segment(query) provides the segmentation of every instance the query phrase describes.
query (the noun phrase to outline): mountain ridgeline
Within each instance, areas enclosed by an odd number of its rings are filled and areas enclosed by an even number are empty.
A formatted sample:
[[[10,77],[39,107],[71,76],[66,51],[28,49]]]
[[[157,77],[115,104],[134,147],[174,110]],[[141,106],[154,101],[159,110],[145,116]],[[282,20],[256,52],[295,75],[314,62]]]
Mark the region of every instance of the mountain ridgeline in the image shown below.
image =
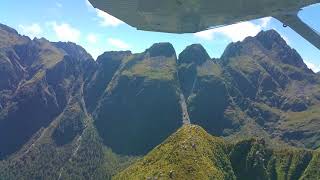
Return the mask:
[[[19,35],[14,29],[0,24],[0,179],[87,179],[134,178],[138,179],[159,176],[161,167],[165,161],[154,159],[166,154],[166,148],[171,148],[173,153],[175,147],[160,145],[165,139],[164,144],[179,135],[170,136],[183,127],[190,127],[196,138],[205,138],[200,153],[209,153],[210,157],[198,157],[190,153],[190,158],[200,158],[198,162],[209,166],[190,167],[190,172],[200,172],[199,177],[216,177],[220,179],[243,179],[268,174],[269,179],[293,179],[314,177],[320,174],[314,167],[319,167],[319,154],[314,150],[320,147],[320,76],[309,69],[295,50],[289,47],[277,32],[273,30],[260,32],[257,36],[247,38],[241,42],[231,43],[219,59],[212,59],[200,44],[190,45],[178,55],[170,43],[158,43],[140,53],[134,54],[129,51],[106,52],[98,57],[96,61],[81,47],[73,43],[50,42],[45,39],[32,39]],[[252,148],[263,148],[263,166],[250,164],[247,169],[236,165],[238,158],[254,159]],[[189,172],[187,165],[182,168],[169,166],[165,169],[166,176],[179,179],[182,172]],[[183,160],[182,153],[172,159],[180,163],[196,164],[189,159]],[[258,140],[247,140],[251,138],[263,139],[263,147],[256,147]],[[294,157],[299,148],[306,148],[299,157]],[[145,165],[155,160],[154,171]],[[299,158],[306,160],[291,166]],[[285,158],[284,162],[278,162],[279,157]],[[214,140],[210,135],[221,137]],[[245,157],[241,157],[241,152],[246,152]],[[136,172],[136,176],[129,176],[132,172]],[[181,142],[186,138],[178,136]],[[150,152],[144,159],[140,157]],[[143,163],[151,155],[151,160]],[[250,174],[253,170],[258,174]],[[200,171],[196,170],[206,167]]]

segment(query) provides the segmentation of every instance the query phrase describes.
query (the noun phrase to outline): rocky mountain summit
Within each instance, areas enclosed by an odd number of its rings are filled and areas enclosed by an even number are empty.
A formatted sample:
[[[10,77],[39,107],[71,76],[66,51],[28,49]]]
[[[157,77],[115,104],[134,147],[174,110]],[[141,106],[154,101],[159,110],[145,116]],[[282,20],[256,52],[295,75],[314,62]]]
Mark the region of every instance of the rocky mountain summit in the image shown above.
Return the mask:
[[[231,43],[219,59],[212,59],[200,44],[190,45],[178,55],[170,43],[157,43],[143,52],[134,54],[130,51],[106,52],[98,57],[96,61],[81,47],[73,43],[51,42],[45,39],[32,39],[19,35],[14,29],[0,24],[0,177],[7,179],[41,179],[45,177],[51,179],[109,179],[160,144],[185,124],[193,124],[201,126],[209,134],[219,137],[219,143],[234,144],[251,138],[264,139],[266,148],[275,149],[305,148],[306,153],[320,147],[320,77],[309,69],[294,49],[290,48],[277,32],[273,30],[261,32],[255,37],[248,37],[244,41]],[[211,167],[221,177],[239,177],[235,169],[231,170]],[[233,166],[228,161],[228,167]],[[225,151],[226,146],[220,150]]]

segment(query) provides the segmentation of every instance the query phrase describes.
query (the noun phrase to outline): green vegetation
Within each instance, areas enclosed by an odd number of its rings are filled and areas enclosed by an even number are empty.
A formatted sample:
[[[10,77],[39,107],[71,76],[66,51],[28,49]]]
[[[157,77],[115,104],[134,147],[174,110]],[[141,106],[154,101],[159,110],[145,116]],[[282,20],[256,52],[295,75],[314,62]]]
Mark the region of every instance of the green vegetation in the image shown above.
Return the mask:
[[[59,62],[63,60],[64,54],[50,42],[44,39],[41,39],[37,40],[39,50],[38,55],[38,61],[34,61],[36,62],[31,65],[32,68],[43,68],[47,69],[51,68]]]
[[[81,179],[85,180],[90,179],[109,179],[118,172],[129,166],[133,162],[136,160],[136,157],[122,156],[116,154],[110,149],[104,146],[101,141],[95,129],[92,125],[89,125],[82,135],[81,139],[78,145],[78,149],[75,155],[70,158],[66,164],[60,170],[61,175],[61,179]]]
[[[289,112],[287,113],[287,117],[285,121],[284,122],[286,127],[289,127],[296,126],[292,128],[295,128],[300,125],[299,124],[299,123],[306,122],[308,123],[306,124],[310,124],[310,121],[320,118],[320,106],[316,105],[311,107],[306,111],[296,112]]]
[[[172,58],[162,59],[158,57],[149,57],[151,58],[144,59],[131,67],[130,68],[123,71],[122,74],[130,77],[135,76],[145,77],[152,80],[160,80],[167,81],[174,80],[175,78],[176,73],[175,64],[175,58],[171,57]]]
[[[157,147],[142,159],[114,177],[114,179],[183,179],[197,179],[201,180],[210,179],[235,179],[227,154],[228,146],[219,138],[215,138],[206,133],[203,129],[197,126],[190,125],[185,125],[163,143]]]
[[[245,56],[239,56],[230,58],[229,63],[231,64],[229,64],[232,68],[242,72],[245,75],[251,75],[257,73],[264,73],[265,71],[258,63],[258,62],[251,57],[249,56]],[[255,74],[258,75],[260,74]]]
[[[5,161],[0,161],[0,179],[36,179],[39,177],[49,179],[58,179],[59,176],[62,179],[110,179],[117,172],[131,164],[137,157],[117,155],[108,148],[104,146],[90,118],[85,116],[83,111],[77,102],[74,104],[70,104],[62,114],[46,128],[40,131],[19,151]]]
[[[220,77],[222,74],[222,70],[219,64],[214,63],[211,59],[210,61],[205,61],[207,62],[201,65],[202,66],[197,67],[197,72],[198,76],[213,76]]]
[[[252,179],[277,179],[281,180],[290,179],[318,179],[320,176],[320,171],[319,166],[320,160],[319,152],[314,151],[302,150],[292,148],[290,149],[272,150],[267,147],[263,139],[256,139],[244,140],[234,144],[228,143],[222,139],[214,137],[208,134],[200,127],[193,125],[185,125],[174,134],[143,158],[115,176],[114,179],[197,179],[201,180],[208,179],[237,179],[241,180]]]
[[[278,128],[284,132],[285,132],[285,138],[290,138],[296,141],[300,141],[301,142],[300,146],[303,146],[314,149],[319,147],[320,145],[320,135],[319,131],[320,125],[319,123],[320,119],[320,105],[316,105],[311,107],[305,111],[297,112],[290,112],[284,113],[285,117],[283,121],[279,124]]]

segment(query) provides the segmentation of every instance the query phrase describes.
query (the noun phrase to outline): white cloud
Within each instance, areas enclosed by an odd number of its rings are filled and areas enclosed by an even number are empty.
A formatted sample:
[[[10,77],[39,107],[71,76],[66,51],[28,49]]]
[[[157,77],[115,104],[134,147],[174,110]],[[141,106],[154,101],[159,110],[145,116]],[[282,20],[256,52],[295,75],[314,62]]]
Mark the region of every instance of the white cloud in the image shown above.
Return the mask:
[[[130,45],[121,40],[113,38],[109,38],[108,41],[109,44],[118,49],[125,50],[130,48]]]
[[[94,44],[98,42],[98,39],[96,34],[90,33],[87,37],[87,41],[92,44]]]
[[[194,35],[199,38],[202,39],[206,40],[210,41],[208,40],[213,40],[214,36],[215,32],[216,34],[216,29],[209,29],[211,30],[207,30],[195,33]]]
[[[317,65],[308,61],[305,61],[305,63],[308,67],[310,69],[314,71],[315,72],[319,72],[320,70],[320,65]]]
[[[95,9],[89,1],[90,0],[84,0],[85,2],[85,4],[89,12],[95,12],[98,18],[99,23],[101,26],[108,27],[114,27],[118,26],[122,24],[124,24],[125,23],[120,20],[103,11],[96,9]]]
[[[79,30],[66,23],[63,23],[59,24],[55,22],[52,22],[51,25],[58,39],[58,40],[63,41],[79,42],[80,37],[80,33],[81,34]]]
[[[222,34],[222,35],[226,36],[234,42],[238,41],[242,41],[245,38],[249,36],[254,36],[262,30],[262,27],[253,23],[249,22],[242,22],[236,24],[208,30],[196,33],[195,32],[195,36],[206,40],[210,40],[214,39],[214,36],[218,34]]]
[[[266,28],[269,24],[272,18],[270,17],[266,17],[261,19],[260,18],[261,24],[261,26],[262,28]]]
[[[100,10],[97,10],[97,15],[100,19],[100,25],[102,26],[109,27],[107,26],[115,27],[120,25],[124,23],[120,20]]]
[[[259,20],[259,23],[257,24],[250,22],[242,22],[235,24],[218,28],[208,30],[196,33],[194,35],[199,38],[206,40],[213,40],[216,35],[219,34],[226,36],[234,42],[243,40],[247,37],[250,36],[254,36],[259,33],[262,29],[267,27],[270,23],[271,17],[267,17]]]
[[[30,25],[19,25],[19,27],[21,30],[22,34],[26,35],[32,38],[39,36],[43,31],[39,24],[35,23],[34,23]]]

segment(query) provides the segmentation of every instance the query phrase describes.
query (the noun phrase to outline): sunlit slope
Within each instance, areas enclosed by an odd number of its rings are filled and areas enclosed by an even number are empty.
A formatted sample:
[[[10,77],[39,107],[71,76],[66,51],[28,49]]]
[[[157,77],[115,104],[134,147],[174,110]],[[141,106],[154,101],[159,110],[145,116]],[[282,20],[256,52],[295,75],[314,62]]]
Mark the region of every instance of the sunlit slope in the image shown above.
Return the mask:
[[[278,179],[316,179],[320,178],[319,159],[319,152],[291,148],[291,149],[272,150],[266,147],[264,140],[253,139],[241,141],[235,144],[228,143],[222,139],[210,135],[204,131],[201,127],[194,125],[185,125],[161,144],[143,158],[115,176],[114,179],[197,179],[201,180],[208,179]]]
[[[193,125],[185,125],[161,144],[153,150],[141,160],[136,163],[117,175],[114,179],[142,179],[158,177],[158,178],[167,179],[173,178],[174,179],[211,179],[215,177],[221,179],[235,179],[234,173],[228,156],[228,152],[229,150],[227,144],[220,138],[216,138],[206,133],[201,127]]]

